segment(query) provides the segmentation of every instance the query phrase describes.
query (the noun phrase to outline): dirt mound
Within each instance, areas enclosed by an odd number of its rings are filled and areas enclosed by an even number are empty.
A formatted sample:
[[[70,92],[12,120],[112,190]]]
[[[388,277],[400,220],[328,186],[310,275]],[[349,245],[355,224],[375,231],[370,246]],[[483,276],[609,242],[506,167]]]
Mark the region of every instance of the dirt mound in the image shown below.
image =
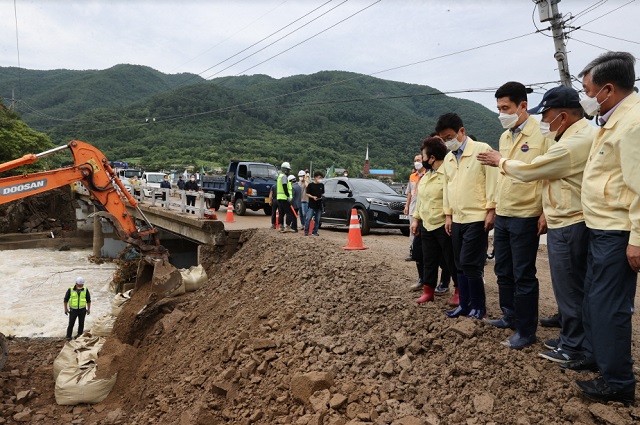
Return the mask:
[[[157,303],[141,317],[135,317],[146,294],[141,293],[123,311],[121,327],[107,342],[100,357],[99,372],[102,377],[118,371],[117,384],[107,399],[95,407],[52,407],[52,382],[37,385],[27,379],[32,369],[18,370],[22,365],[12,353],[6,372],[0,374],[8,382],[22,379],[22,385],[4,386],[5,419],[31,408],[30,418],[40,415],[45,423],[127,424],[132,423],[221,424],[354,424],[370,422],[382,424],[631,424],[640,420],[640,409],[586,402],[573,388],[573,380],[591,378],[591,374],[561,373],[556,365],[536,357],[542,344],[517,352],[498,345],[510,332],[491,328],[471,319],[448,320],[443,314],[447,296],[420,308],[414,304],[416,294],[406,290],[416,271],[371,238],[369,251],[342,251],[343,241],[276,233],[259,229],[230,260],[209,264],[209,283],[199,291]],[[38,403],[21,405],[11,395],[32,384],[38,388]],[[497,306],[495,281],[490,266],[486,269],[488,306]],[[540,340],[553,336],[556,331],[540,330]],[[541,297],[545,314],[552,312],[547,298]],[[37,360],[42,362],[46,346],[38,347]],[[23,348],[23,354],[36,348]]]
[[[341,424],[350,422],[459,424],[502,423],[597,423],[602,420],[589,411],[589,404],[578,397],[571,385],[577,374],[561,374],[555,365],[535,358],[541,346],[516,352],[497,344],[509,334],[470,319],[448,320],[443,314],[445,299],[422,308],[413,305],[413,294],[398,292],[398,264],[372,252],[344,252],[337,243],[309,238],[292,238],[266,231],[258,231],[232,259],[210,271],[211,280],[203,289],[168,306],[160,306],[139,325],[144,332],[136,331],[134,348],[117,345],[116,356],[107,351],[111,370],[121,369],[116,387],[104,404],[110,409],[125,408],[126,422],[191,423],[288,423]],[[618,406],[606,406],[603,415],[617,415],[629,423],[639,411]],[[130,311],[140,308],[132,303]]]

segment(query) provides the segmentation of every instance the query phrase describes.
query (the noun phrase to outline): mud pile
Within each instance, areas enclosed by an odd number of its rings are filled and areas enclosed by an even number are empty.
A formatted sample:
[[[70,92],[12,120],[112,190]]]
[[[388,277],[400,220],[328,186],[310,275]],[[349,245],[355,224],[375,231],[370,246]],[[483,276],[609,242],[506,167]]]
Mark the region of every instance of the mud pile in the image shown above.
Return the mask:
[[[589,404],[577,395],[571,382],[587,375],[561,374],[558,367],[535,357],[541,346],[516,353],[497,344],[509,334],[470,319],[448,320],[443,314],[445,299],[420,309],[413,304],[413,295],[399,288],[398,263],[373,252],[344,252],[338,244],[313,238],[288,238],[265,230],[257,232],[231,260],[208,271],[210,283],[192,296],[160,308],[161,314],[152,314],[154,325],[138,323],[139,333],[126,336],[132,345],[115,343],[104,352],[112,370],[119,370],[118,384],[104,404],[111,410],[121,408],[124,423],[256,423],[343,424],[349,422],[459,424],[511,423],[526,424],[557,423],[593,423],[621,419],[623,424],[640,418],[638,409]]]
[[[117,370],[119,380],[108,398],[97,406],[55,407],[46,404],[48,382],[38,387],[35,401],[14,407],[4,410],[15,415],[16,409],[31,409],[31,423],[37,413],[44,423],[131,424],[349,424],[370,423],[407,425],[414,424],[629,424],[640,421],[640,408],[591,403],[581,398],[573,387],[574,379],[590,379],[594,374],[562,373],[555,364],[536,357],[543,344],[517,352],[498,345],[510,334],[471,319],[446,319],[446,297],[421,308],[414,304],[416,294],[406,290],[414,271],[407,264],[379,250],[343,252],[343,244],[323,238],[283,235],[259,229],[230,260],[209,264],[209,283],[199,291],[157,304],[136,319],[135,314],[144,303],[143,294],[123,311],[101,355],[99,369],[104,377]],[[495,283],[487,282],[489,306],[497,305]],[[30,373],[12,365],[4,376],[14,373],[21,377]],[[555,331],[540,330],[540,339],[553,336]],[[10,390],[16,392],[28,385],[26,381]]]

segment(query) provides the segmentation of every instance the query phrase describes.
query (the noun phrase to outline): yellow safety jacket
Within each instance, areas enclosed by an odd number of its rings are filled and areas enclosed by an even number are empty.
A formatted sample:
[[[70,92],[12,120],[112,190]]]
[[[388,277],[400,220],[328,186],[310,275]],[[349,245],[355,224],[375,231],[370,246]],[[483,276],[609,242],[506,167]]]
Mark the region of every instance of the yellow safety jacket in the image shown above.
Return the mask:
[[[276,190],[276,199],[279,200],[287,200],[288,198],[284,191],[284,186],[282,182],[282,178],[286,176],[283,172],[278,175],[278,178]],[[290,181],[287,181],[287,187],[289,195],[289,197],[292,197],[292,186]]]
[[[87,288],[85,287],[79,292],[75,290],[75,286],[70,288],[70,297],[68,302],[70,308],[77,309],[85,308],[87,303],[86,304],[86,300]]]

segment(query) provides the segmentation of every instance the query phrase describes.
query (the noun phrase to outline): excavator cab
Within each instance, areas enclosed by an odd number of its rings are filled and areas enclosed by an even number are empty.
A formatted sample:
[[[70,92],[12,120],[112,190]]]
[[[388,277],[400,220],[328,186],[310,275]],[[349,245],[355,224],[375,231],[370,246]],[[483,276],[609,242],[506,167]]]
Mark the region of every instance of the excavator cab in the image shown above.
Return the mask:
[[[74,161],[73,166],[46,171],[0,178],[0,204],[50,190],[79,181],[89,191],[91,199],[97,210],[93,215],[106,218],[113,224],[119,237],[139,251],[141,255],[136,282],[136,288],[151,282],[153,299],[163,298],[182,285],[181,273],[169,263],[169,252],[161,245],[155,228],[144,215],[137,202],[126,189],[104,155],[96,147],[81,141],[73,140],[68,144],[37,154],[29,154],[15,160],[0,164],[0,173],[25,165],[30,164],[45,156],[67,149],[71,150]],[[144,224],[138,227],[134,218],[128,213],[126,202],[136,209]]]

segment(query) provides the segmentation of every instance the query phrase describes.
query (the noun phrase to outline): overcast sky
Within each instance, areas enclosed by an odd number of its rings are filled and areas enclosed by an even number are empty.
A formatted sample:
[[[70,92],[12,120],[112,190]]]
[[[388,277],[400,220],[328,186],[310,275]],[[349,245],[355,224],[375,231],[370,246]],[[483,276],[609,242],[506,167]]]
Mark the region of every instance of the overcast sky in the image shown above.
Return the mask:
[[[341,70],[373,75],[384,79],[428,85],[443,91],[496,87],[507,81],[516,80],[528,84],[559,80],[552,38],[532,32],[549,25],[540,23],[532,0],[451,0],[447,1],[375,0],[234,0],[129,1],[105,0],[15,0],[0,0],[0,66],[18,66],[18,40],[20,67],[28,69],[105,69],[121,63],[146,65],[166,73],[191,72],[206,77],[245,74],[266,74],[276,78],[325,70]],[[558,7],[564,15],[576,15],[593,5],[599,6],[574,19],[571,24],[584,27],[573,32],[568,43],[570,72],[576,76],[586,63],[607,49],[628,51],[640,58],[640,2],[624,0],[562,0]],[[492,92],[452,95],[475,100],[494,110],[495,100]],[[453,53],[525,34],[532,34],[518,39],[458,54]],[[248,47],[288,25],[285,29],[254,46]],[[542,95],[530,96],[530,103],[537,103]],[[236,64],[232,64],[265,47],[262,51]],[[267,60],[289,48],[277,57]]]

